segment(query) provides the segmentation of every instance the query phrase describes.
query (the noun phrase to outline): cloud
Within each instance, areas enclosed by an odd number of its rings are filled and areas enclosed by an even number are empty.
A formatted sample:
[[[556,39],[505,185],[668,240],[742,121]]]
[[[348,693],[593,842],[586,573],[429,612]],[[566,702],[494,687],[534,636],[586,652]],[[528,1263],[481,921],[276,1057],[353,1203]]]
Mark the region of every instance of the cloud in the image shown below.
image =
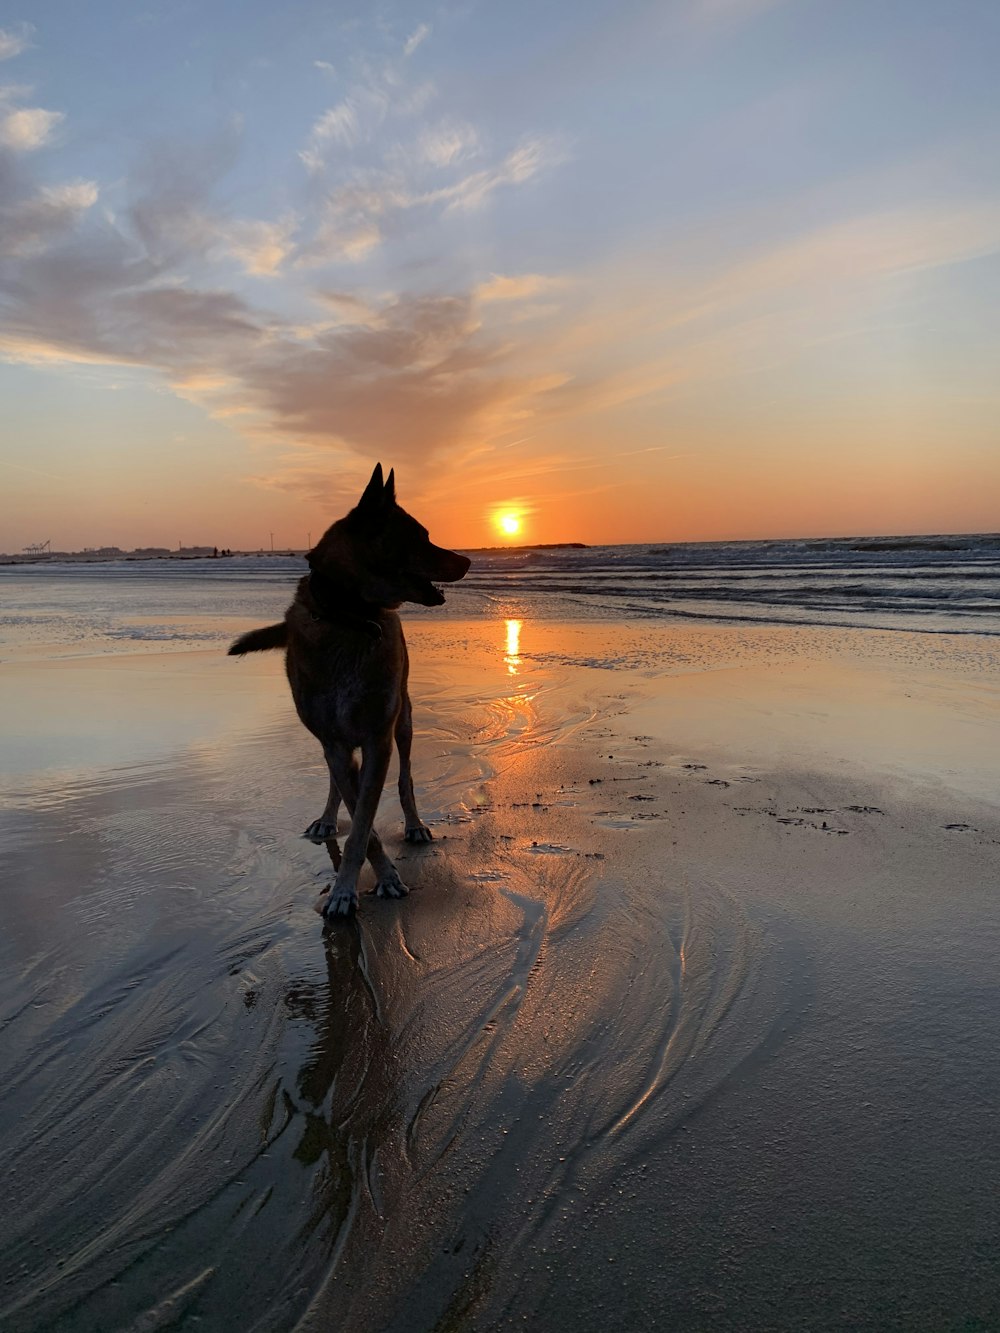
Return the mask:
[[[480,284],[475,289],[475,296],[481,301],[519,301],[566,285],[564,279],[537,274],[527,274],[516,276],[506,276],[493,274],[488,281]]]
[[[321,142],[331,140],[341,143],[344,147],[352,147],[357,141],[361,131],[357,104],[346,100],[324,113],[315,124],[312,131],[314,140]]]
[[[461,175],[449,184],[423,187],[399,170],[375,170],[357,173],[354,179],[330,192],[324,199],[322,211],[312,236],[302,242],[295,256],[296,265],[307,267],[339,260],[354,262],[365,258],[379,245],[394,219],[413,210],[439,208],[442,213],[475,211],[485,206],[495,192],[525,183],[563,158],[556,142],[530,136],[492,167]]]
[[[143,365],[214,416],[232,418],[243,433],[370,456],[388,441],[403,459],[423,460],[451,450],[467,451],[520,426],[520,433],[585,413],[676,392],[679,385],[735,374],[764,358],[790,357],[821,326],[826,308],[860,309],[899,276],[1000,249],[1000,207],[988,205],[912,209],[841,219],[719,266],[713,252],[639,255],[629,286],[619,265],[572,280],[536,272],[480,274],[466,289],[374,297],[371,279],[355,290],[342,278],[309,284],[309,266],[331,261],[359,262],[418,211],[482,208],[496,191],[528,182],[559,157],[559,146],[535,135],[473,173],[447,163],[428,179],[427,162],[354,173],[346,183],[320,194],[319,213],[264,219],[227,218],[216,201],[218,184],[235,156],[230,138],[206,147],[151,150],[125,187],[131,201],[104,219],[94,217],[98,186],[85,180],[41,187],[31,181],[31,155],[0,152],[0,242],[11,261],[0,275],[4,352],[9,358]],[[258,276],[296,270],[296,297],[322,301],[330,317],[313,322],[280,317],[223,287],[217,263],[225,256]],[[577,307],[562,327],[511,338],[511,319],[553,291]]]
[[[349,60],[351,78],[343,98],[313,121],[305,144],[297,154],[311,176],[321,175],[329,165],[373,142],[382,126],[391,119],[409,120],[421,114],[436,94],[435,85],[429,80],[413,83],[405,60],[430,34],[430,26],[422,23],[405,43],[402,59],[397,48],[374,56],[357,52]],[[313,61],[326,74],[334,74],[333,66],[324,61]]]
[[[11,256],[26,255],[44,250],[52,240],[72,230],[86,211],[98,200],[98,186],[92,181],[75,181],[58,186],[44,187],[30,195],[5,201],[0,198],[0,254]]]
[[[64,118],[63,113],[50,111],[40,108],[21,108],[8,112],[0,118],[0,144],[15,151],[30,151],[41,147],[49,138],[53,130]]]
[[[376,324],[379,318],[378,311],[356,294],[343,291],[321,289],[314,294],[319,300],[333,309],[341,322],[357,324]]]
[[[431,26],[426,23],[421,23],[414,31],[406,41],[403,49],[405,57],[409,58],[431,33]]]
[[[121,294],[109,302],[108,311],[118,332],[129,331],[132,348],[140,361],[156,365],[204,365],[207,353],[215,361],[225,361],[233,352],[246,353],[266,338],[266,329],[259,316],[241,299],[229,292],[216,290],[195,290],[175,285],[159,285]]]
[[[148,365],[170,374],[197,362],[210,367],[239,351],[247,353],[270,335],[271,322],[230,293],[213,287],[200,291],[184,271],[220,244],[217,232],[204,214],[206,174],[152,171],[151,194],[140,177],[131,208],[123,209],[117,222],[112,214],[88,222],[99,193],[95,182],[83,180],[38,188],[32,180],[22,157],[0,155],[0,244],[12,258],[0,273],[0,304],[5,352],[10,357]]]
[[[1000,205],[954,206],[949,207],[890,210],[843,220],[795,239],[733,269],[725,278],[725,286],[730,292],[777,291],[805,284],[837,287],[912,270],[942,266],[1000,250]]]
[[[309,241],[298,247],[295,256],[295,265],[304,269],[337,261],[357,263],[365,259],[382,241],[382,232],[377,222],[361,213],[341,206],[331,201]]]
[[[117,274],[117,283],[107,267],[102,268],[99,251],[40,255],[23,266],[17,300],[8,289],[2,342],[8,355],[16,359],[42,359],[147,366],[171,375],[207,366],[226,368],[227,363],[250,355],[269,337],[269,326],[236,296],[222,291],[195,291],[176,286],[142,283],[143,266],[136,264],[131,287],[126,274]]]
[[[383,71],[381,76],[372,73],[367,80],[353,84],[345,98],[325,111],[313,124],[307,143],[298,155],[311,175],[324,171],[331,146],[350,151],[362,143],[370,141],[392,111],[395,80],[389,71]]]
[[[96,185],[83,181],[39,191],[23,178],[3,199],[0,234],[15,256],[15,266],[0,276],[0,301],[4,314],[0,347],[9,360],[145,366],[213,417],[236,420],[242,433],[369,454],[389,440],[400,458],[423,459],[496,432],[552,394],[560,380],[548,378],[535,366],[525,375],[511,367],[511,346],[483,327],[473,293],[424,294],[370,300],[351,290],[321,287],[313,294],[331,310],[333,321],[304,325],[276,317],[211,281],[213,257],[222,249],[256,273],[271,273],[286,259],[295,222],[290,216],[273,223],[218,219],[211,208],[212,163],[175,156],[169,169],[152,171],[134,181],[132,205],[88,227],[81,223],[98,198]],[[341,250],[366,243],[356,230],[339,236]]]
[[[317,503],[331,513],[345,510],[353,506],[366,483],[369,469],[367,460],[358,468],[358,459],[332,448],[324,458],[318,458],[314,450],[307,453],[291,452],[280,459],[280,470],[265,474],[254,474],[246,478],[250,483],[267,490],[275,490]]]
[[[337,328],[317,338],[311,348],[276,343],[255,362],[251,393],[272,422],[292,437],[339,441],[369,451],[389,439],[407,456],[425,455],[458,442],[507,397],[510,388],[491,370],[498,351],[482,334],[468,297],[423,297],[398,299],[381,310],[374,321]]]
[[[127,215],[136,239],[151,263],[164,270],[179,262],[190,263],[191,259],[205,255],[225,242],[224,231],[212,205],[212,196],[217,186],[238,159],[241,133],[236,125],[229,125],[223,132],[194,144],[160,142],[149,147],[129,179],[130,204]]]
[[[436,167],[446,167],[475,155],[479,148],[479,138],[473,126],[460,123],[444,123],[434,128],[425,130],[418,139],[417,152],[422,160]]]
[[[290,215],[273,222],[258,220],[237,220],[220,225],[220,233],[223,243],[249,274],[257,276],[275,276],[293,249],[293,236],[298,224],[297,219]]]
[[[525,183],[533,178],[545,167],[554,165],[564,158],[553,141],[532,136],[527,138],[495,167],[470,174],[455,184],[427,194],[421,202],[444,202],[447,210],[471,211],[481,207],[494,192],[501,188]]]
[[[30,151],[49,138],[62,115],[19,105],[31,90],[9,87],[0,102],[0,248],[6,256],[0,275],[0,350],[9,360],[143,367],[214,417],[233,419],[241,432],[291,444],[331,447],[353,457],[391,440],[400,457],[423,458],[491,435],[531,412],[563,381],[534,364],[526,374],[516,370],[511,341],[482,325],[482,302],[471,290],[373,296],[346,289],[343,281],[309,284],[309,269],[322,263],[361,263],[416,210],[440,214],[482,207],[495,193],[532,179],[558,154],[549,142],[530,136],[488,161],[473,126],[448,119],[413,133],[414,151],[381,157],[368,169],[355,165],[330,189],[315,181],[297,208],[273,218],[235,218],[221,200],[221,183],[239,158],[242,131],[235,123],[209,140],[151,144],[99,214],[96,181],[42,182]],[[408,83],[402,64],[354,62],[355,79],[342,98],[314,122],[307,147],[325,170],[328,154],[360,151],[390,115],[402,119],[433,96],[433,85]],[[282,317],[232,290],[224,276],[234,262],[258,278],[293,271],[297,285],[284,293],[292,312]],[[534,291],[548,285],[540,274],[484,282],[485,304]],[[322,301],[329,317],[310,322],[302,316],[301,299]],[[414,51],[431,29],[421,24],[407,44]],[[476,172],[462,165],[473,154],[481,155]]]
[[[300,245],[294,262],[306,267],[342,260],[356,262],[365,258],[379,245],[392,218],[413,210],[439,208],[444,212],[473,211],[484,206],[495,191],[527,182],[545,166],[560,159],[550,144],[537,138],[525,141],[493,167],[467,174],[446,185],[423,189],[407,180],[401,172],[377,170],[358,174],[353,181],[332,191],[326,198],[314,234]]]
[[[346,293],[328,292],[325,299],[348,317],[341,325],[320,330],[304,345],[278,328],[247,357],[242,351],[233,363],[237,381],[229,388],[211,384],[206,403],[214,415],[223,415],[231,407],[254,414],[243,429],[290,442],[316,444],[369,456],[388,444],[397,458],[427,463],[440,454],[506,430],[518,420],[527,417],[565,382],[564,374],[518,373],[510,364],[510,348],[482,329],[470,295],[403,297],[376,307]]]
[[[910,280],[922,272],[1000,252],[1000,203],[893,210],[845,218],[792,237],[710,270],[679,253],[672,268],[660,256],[647,255],[638,272],[628,275],[613,267],[576,286],[589,292],[594,314],[577,313],[558,338],[549,340],[549,354],[555,363],[571,365],[577,373],[569,386],[552,394],[551,410],[569,415],[606,410],[642,400],[654,402],[687,387],[789,367],[809,347],[859,336],[875,313],[885,312],[913,292]],[[649,272],[660,266],[660,281],[651,285]]]
[[[0,29],[0,61],[12,58],[18,55],[30,45],[30,40],[33,30],[29,24],[23,22],[14,29]]]

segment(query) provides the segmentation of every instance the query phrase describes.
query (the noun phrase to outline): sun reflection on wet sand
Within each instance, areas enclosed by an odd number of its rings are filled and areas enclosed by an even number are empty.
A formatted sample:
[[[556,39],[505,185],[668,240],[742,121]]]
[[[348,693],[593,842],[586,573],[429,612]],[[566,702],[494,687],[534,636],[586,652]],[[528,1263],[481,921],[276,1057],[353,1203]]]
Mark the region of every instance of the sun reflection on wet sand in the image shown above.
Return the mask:
[[[522,660],[520,654],[520,637],[523,621],[519,619],[507,619],[505,623],[506,627],[506,648],[504,658],[509,674],[517,675]]]

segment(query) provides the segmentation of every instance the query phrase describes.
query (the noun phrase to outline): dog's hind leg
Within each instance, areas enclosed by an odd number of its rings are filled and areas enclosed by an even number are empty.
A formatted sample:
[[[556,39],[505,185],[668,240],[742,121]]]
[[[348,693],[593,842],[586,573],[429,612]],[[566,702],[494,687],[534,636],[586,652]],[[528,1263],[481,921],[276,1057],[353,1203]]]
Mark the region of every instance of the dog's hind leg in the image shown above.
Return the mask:
[[[324,754],[330,774],[330,782],[328,800],[320,817],[312,822],[304,832],[302,836],[318,843],[337,836],[338,817],[341,800],[341,794],[334,773],[333,763],[329,751],[324,750]]]
[[[326,919],[347,915],[358,905],[357,881],[365,856],[370,860],[376,875],[376,893],[383,897],[402,897],[408,893],[373,827],[374,818],[385,780],[391,754],[391,745],[378,744],[364,751],[360,773],[348,747],[331,748],[329,759],[332,773],[352,817],[351,829],[346,841],[341,866],[328,895],[319,908]]]
[[[425,843],[431,841],[433,837],[430,829],[421,821],[416,806],[412,778],[410,757],[412,742],[412,710],[409,696],[404,686],[402,706],[395,727],[395,738],[399,754],[399,771],[398,790],[405,821],[404,838],[408,843]]]

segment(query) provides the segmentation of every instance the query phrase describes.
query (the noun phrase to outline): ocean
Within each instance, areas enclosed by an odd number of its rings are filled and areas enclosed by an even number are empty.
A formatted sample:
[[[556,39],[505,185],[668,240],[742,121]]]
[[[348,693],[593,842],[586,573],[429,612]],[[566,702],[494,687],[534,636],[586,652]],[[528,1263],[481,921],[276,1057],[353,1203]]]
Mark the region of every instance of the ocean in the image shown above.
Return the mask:
[[[553,549],[519,549],[472,552],[473,567],[464,581],[448,590],[446,607],[433,609],[433,617],[546,619],[554,621],[648,619],[865,628],[947,634],[1000,635],[1000,534],[705,543],[642,544]],[[0,643],[7,649],[45,652],[46,645],[59,644],[59,654],[134,651],[145,645],[188,648],[230,638],[232,619],[279,619],[306,564],[300,556],[268,555],[210,559],[0,565]],[[422,608],[406,607],[408,618],[429,614]]]

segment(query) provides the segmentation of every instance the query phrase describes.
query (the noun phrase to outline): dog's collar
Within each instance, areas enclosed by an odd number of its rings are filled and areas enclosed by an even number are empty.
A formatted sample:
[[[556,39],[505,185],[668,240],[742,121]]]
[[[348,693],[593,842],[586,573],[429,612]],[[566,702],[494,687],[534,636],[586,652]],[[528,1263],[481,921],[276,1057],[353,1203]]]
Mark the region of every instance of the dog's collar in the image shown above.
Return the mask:
[[[317,610],[314,614],[315,618],[325,620],[357,630],[375,641],[382,639],[382,628],[377,618],[381,608],[356,596],[316,571],[312,571],[308,577],[309,592]]]

